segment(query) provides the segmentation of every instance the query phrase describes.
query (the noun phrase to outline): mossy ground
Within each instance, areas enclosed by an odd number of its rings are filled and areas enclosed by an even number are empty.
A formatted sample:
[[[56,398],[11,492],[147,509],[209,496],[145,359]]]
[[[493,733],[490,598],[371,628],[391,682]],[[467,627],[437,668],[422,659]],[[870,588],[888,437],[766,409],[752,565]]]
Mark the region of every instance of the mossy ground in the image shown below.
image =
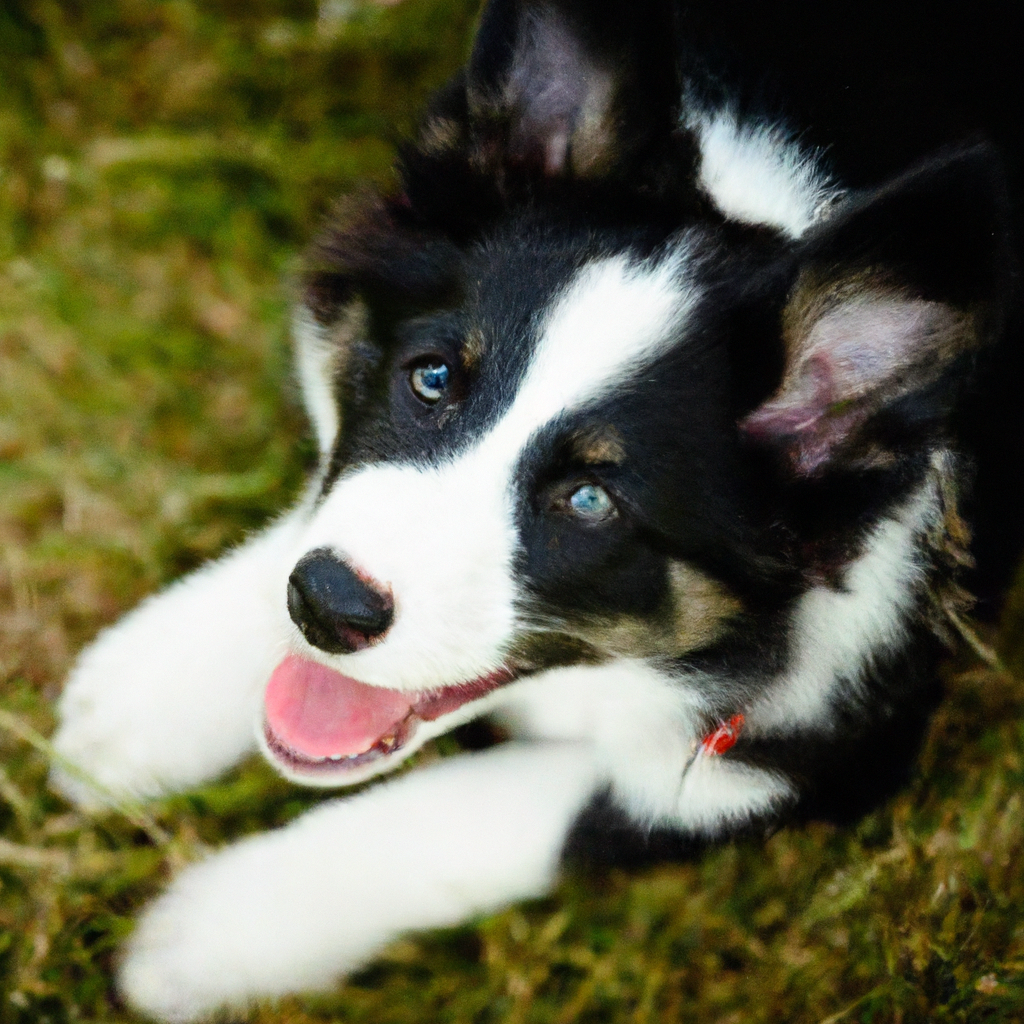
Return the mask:
[[[395,7],[350,0],[127,0],[4,0],[0,6],[0,980],[0,1022],[135,1021],[110,989],[115,952],[140,905],[197,850],[293,817],[319,798],[290,787],[254,760],[223,782],[153,807],[86,818],[46,791],[47,752],[35,739],[52,728],[52,701],[77,649],[140,598],[260,525],[294,495],[313,450],[288,371],[289,278],[298,252],[333,198],[365,180],[387,181],[393,146],[426,96],[465,54],[473,0],[407,0]],[[688,865],[565,879],[553,896],[453,930],[404,939],[337,993],[254,1010],[251,1022],[526,1022],[1019,1020],[1024,1018],[1024,686],[1017,675],[973,664],[967,655],[948,669],[949,695],[935,722],[915,782],[894,802],[848,830],[820,825],[783,830],[766,841],[725,846]],[[1010,667],[1024,619],[1022,599],[997,640]]]

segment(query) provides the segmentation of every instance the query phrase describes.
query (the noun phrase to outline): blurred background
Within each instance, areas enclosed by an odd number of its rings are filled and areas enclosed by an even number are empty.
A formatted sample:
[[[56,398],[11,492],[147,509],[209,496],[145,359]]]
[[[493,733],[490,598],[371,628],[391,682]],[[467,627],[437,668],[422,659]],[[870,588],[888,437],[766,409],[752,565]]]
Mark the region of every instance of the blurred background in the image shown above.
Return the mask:
[[[255,760],[218,784],[146,809],[127,807],[96,817],[77,813],[45,790],[52,702],[78,649],[142,597],[233,543],[288,504],[314,457],[290,371],[287,321],[299,254],[336,198],[369,182],[388,185],[395,141],[409,131],[424,100],[466,56],[476,0],[77,0],[0,0],[0,1022],[136,1021],[109,987],[115,952],[139,907],[188,859],[235,836],[289,820],[320,797],[290,787]],[[947,665],[949,696],[935,722],[914,785],[890,805],[848,829],[815,824],[715,850],[691,864],[568,876],[554,896],[457,929],[404,939],[337,993],[256,1009],[244,1021],[480,1022],[1017,1021],[1024,1018],[1024,769],[1017,637],[1023,634],[1019,597],[999,633],[987,632]],[[422,761],[454,752],[451,739],[419,755]]]

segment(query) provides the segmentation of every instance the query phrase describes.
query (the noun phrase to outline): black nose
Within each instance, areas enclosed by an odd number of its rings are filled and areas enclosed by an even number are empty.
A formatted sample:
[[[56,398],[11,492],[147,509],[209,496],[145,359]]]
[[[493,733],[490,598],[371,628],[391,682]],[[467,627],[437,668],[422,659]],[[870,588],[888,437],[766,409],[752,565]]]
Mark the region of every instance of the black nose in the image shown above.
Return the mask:
[[[329,653],[350,653],[365,647],[388,630],[393,620],[393,602],[390,596],[359,577],[352,569],[326,549],[317,549],[307,554],[298,562],[289,579],[287,601],[290,616],[310,644]]]

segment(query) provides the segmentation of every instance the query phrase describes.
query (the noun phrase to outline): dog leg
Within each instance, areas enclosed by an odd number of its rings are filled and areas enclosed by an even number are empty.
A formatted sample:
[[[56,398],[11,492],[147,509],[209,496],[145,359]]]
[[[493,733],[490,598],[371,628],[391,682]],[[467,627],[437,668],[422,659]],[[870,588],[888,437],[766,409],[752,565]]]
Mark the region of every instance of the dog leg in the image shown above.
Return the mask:
[[[302,507],[256,538],[156,595],[103,634],[83,653],[70,677],[58,706],[60,724],[53,741],[58,752],[100,782],[112,795],[144,798],[184,789],[220,774],[255,748],[254,718],[261,689],[282,652],[288,629],[285,589],[292,543],[306,516]],[[103,803],[103,795],[58,765],[51,776],[52,785],[75,802],[94,806]]]
[[[351,798],[326,805],[277,832],[249,839],[186,870],[144,915],[130,943],[119,983],[131,1004],[163,1021],[190,1021],[222,1006],[332,985],[339,976],[366,962],[388,942],[408,930],[448,925],[546,891],[553,881],[566,832],[598,783],[590,748],[585,743],[510,744],[484,753],[453,758]]]

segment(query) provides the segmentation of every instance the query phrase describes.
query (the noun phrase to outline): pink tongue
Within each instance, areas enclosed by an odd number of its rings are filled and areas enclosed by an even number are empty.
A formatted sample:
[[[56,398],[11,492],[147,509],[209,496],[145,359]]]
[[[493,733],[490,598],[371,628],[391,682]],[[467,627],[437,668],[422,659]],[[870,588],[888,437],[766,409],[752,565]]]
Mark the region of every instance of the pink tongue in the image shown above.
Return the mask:
[[[312,758],[357,754],[368,750],[406,717],[412,706],[411,700],[401,692],[363,684],[315,662],[289,655],[280,663],[271,676],[264,697],[266,720],[274,734],[292,750]]]

